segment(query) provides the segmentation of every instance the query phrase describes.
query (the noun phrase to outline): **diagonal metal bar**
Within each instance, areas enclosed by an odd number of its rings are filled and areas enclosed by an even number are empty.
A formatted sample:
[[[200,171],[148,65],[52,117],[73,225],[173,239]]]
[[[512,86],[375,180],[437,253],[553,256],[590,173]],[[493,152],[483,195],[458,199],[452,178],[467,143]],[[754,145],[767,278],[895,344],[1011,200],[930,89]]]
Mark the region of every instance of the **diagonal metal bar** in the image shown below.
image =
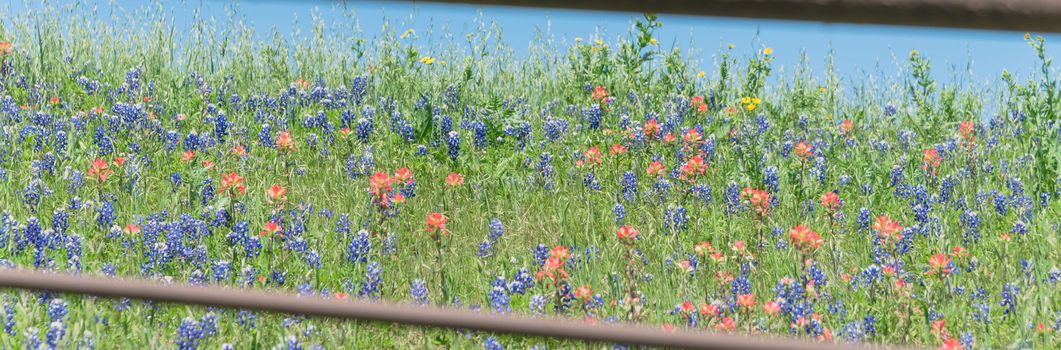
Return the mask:
[[[646,0],[470,0],[428,0],[437,2],[575,9],[664,13],[694,15],[812,21],[863,24],[874,24],[1046,32],[1061,32],[1061,1],[1057,0]]]
[[[275,293],[215,287],[203,287],[143,281],[89,277],[22,270],[0,270],[0,287],[82,294],[102,297],[123,298],[273,312],[363,321],[388,322],[417,326],[460,328],[481,331],[561,338],[593,342],[603,342],[675,348],[704,349],[766,349],[789,350],[832,349],[866,349],[858,346],[814,343],[792,339],[772,338],[758,338],[677,330],[670,332],[655,328],[631,325],[594,325],[568,320],[495,315],[445,308],[334,300]]]

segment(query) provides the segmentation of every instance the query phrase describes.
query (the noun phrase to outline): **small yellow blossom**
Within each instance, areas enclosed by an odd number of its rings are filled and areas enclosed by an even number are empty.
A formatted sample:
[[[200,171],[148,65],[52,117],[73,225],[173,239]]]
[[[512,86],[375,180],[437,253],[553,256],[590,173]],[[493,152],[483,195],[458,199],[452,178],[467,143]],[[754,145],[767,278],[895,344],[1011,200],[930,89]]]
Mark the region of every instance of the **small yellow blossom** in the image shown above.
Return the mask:
[[[731,43],[727,45],[728,50],[729,49],[733,49],[734,47],[735,46]]]
[[[434,58],[427,56],[425,56],[420,59],[421,64],[430,65],[434,64],[435,60]]]
[[[653,38],[651,38],[649,42],[650,44],[656,46],[654,45],[658,45],[658,43],[657,39]]]
[[[705,76],[705,72],[703,71],[699,71],[698,76],[698,78],[704,78]]]
[[[748,97],[745,97],[741,98],[741,103],[744,104],[750,104],[751,100],[752,99]]]
[[[768,56],[772,54],[773,52],[772,48],[768,48],[770,47],[766,48],[765,47],[764,52],[763,50],[764,55]]]

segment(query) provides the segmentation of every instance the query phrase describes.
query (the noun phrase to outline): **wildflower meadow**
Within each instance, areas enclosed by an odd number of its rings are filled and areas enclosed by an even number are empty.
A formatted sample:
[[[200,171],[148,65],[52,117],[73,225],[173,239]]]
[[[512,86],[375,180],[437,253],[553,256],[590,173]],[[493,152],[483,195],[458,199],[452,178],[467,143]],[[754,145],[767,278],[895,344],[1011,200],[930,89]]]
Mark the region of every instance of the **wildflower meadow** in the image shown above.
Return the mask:
[[[439,305],[492,314],[569,318],[592,324],[633,323],[666,329],[789,337],[815,342],[913,346],[949,349],[1061,347],[1061,219],[1061,82],[1041,36],[1015,34],[1042,69],[1027,78],[1000,72],[993,87],[935,78],[931,57],[910,51],[890,79],[840,79],[834,72],[774,64],[781,52],[762,42],[747,56],[724,44],[709,50],[660,44],[655,35],[665,23],[655,16],[630,14],[630,27],[608,36],[591,34],[570,41],[536,40],[522,56],[498,40],[503,26],[482,22],[446,41],[429,41],[393,22],[379,33],[344,23],[314,23],[312,32],[267,34],[232,17],[222,32],[217,21],[198,18],[187,28],[148,8],[140,15],[101,22],[82,12],[50,7],[31,14],[3,14],[0,31],[0,266],[77,274],[283,292],[314,298]],[[626,348],[620,345],[472,332],[5,289],[0,291],[0,349],[173,349],[470,348],[496,349]]]

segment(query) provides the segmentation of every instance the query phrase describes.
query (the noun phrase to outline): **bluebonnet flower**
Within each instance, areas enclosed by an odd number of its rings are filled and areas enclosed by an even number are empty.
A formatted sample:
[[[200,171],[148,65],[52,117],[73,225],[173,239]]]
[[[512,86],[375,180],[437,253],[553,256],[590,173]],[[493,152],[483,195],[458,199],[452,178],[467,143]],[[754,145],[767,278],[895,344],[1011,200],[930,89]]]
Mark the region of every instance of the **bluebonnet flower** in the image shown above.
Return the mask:
[[[170,179],[174,192],[176,192],[179,187],[183,184],[183,181],[179,173],[175,172],[171,174]]]
[[[966,229],[963,233],[963,245],[967,245],[971,242],[977,242],[980,237],[980,221],[975,211],[965,210],[961,216],[962,226]]]
[[[504,229],[502,224],[500,220],[494,217],[489,225],[488,239],[495,242],[499,239],[504,235]]]
[[[350,214],[342,214],[339,218],[336,223],[336,227],[334,230],[335,233],[339,234],[340,237],[345,237],[351,234],[351,230],[350,228],[351,222],[349,218]]]
[[[504,350],[504,348],[496,338],[492,337],[488,338],[483,341],[483,346],[484,350]]]
[[[473,145],[477,148],[484,148],[487,143],[487,131],[486,124],[481,121],[475,121],[470,123],[469,128],[472,132],[473,136]]]
[[[112,201],[108,200],[104,200],[98,210],[97,223],[97,227],[104,229],[109,229],[113,224],[116,218],[115,210]]]
[[[724,201],[726,205],[724,212],[731,215],[737,213],[740,209],[740,189],[738,185],[734,182],[730,182],[727,186],[724,195]]]
[[[1026,224],[1022,221],[1020,220],[1016,220],[1018,221],[1015,221],[1010,232],[1016,234],[1024,235],[1027,234],[1027,228]]]
[[[456,162],[458,157],[460,153],[460,145],[461,141],[460,134],[455,131],[450,131],[446,139],[447,151],[448,155],[452,161]]]
[[[244,310],[240,310],[237,316],[237,324],[245,328],[252,329],[256,328],[257,315],[250,311]]]
[[[383,251],[383,255],[395,255],[397,252],[397,244],[396,240],[397,236],[393,233],[389,233],[384,239],[382,253]]]
[[[212,267],[212,271],[215,282],[220,282],[228,279],[230,273],[232,269],[231,265],[228,261],[220,260],[219,261],[215,261]]]
[[[259,256],[262,248],[262,244],[258,236],[247,236],[245,233],[240,241],[244,250],[246,259],[251,259]]]
[[[272,130],[270,124],[263,124],[260,131],[258,135],[258,142],[260,146],[268,148],[274,148],[274,143],[272,137]]]
[[[582,115],[587,124],[589,129],[593,130],[600,129],[603,117],[603,111],[599,105],[594,105],[583,111]]]
[[[297,338],[293,335],[288,335],[285,340],[285,349],[288,350],[301,350],[303,349]]]
[[[613,212],[615,216],[615,220],[617,225],[622,225],[624,218],[625,220],[626,212],[625,208],[620,202],[616,202],[613,207]]]
[[[549,248],[542,244],[538,244],[533,250],[533,256],[535,260],[537,266],[542,266],[549,257]]]
[[[864,207],[859,209],[859,213],[857,219],[859,230],[865,231],[869,229],[870,221],[870,213],[868,209]]]
[[[67,211],[62,208],[60,208],[53,211],[52,222],[52,229],[60,236],[65,236],[69,227],[69,215]]]
[[[182,144],[185,151],[196,151],[204,148],[201,141],[200,137],[194,132],[190,132],[185,138]]]
[[[18,192],[22,198],[22,202],[30,212],[35,214],[42,197],[50,196],[52,192],[39,178],[35,178],[30,180],[26,187]]]
[[[283,286],[285,284],[286,278],[286,272],[276,271],[272,271],[270,274],[270,280],[274,282],[279,286]]]
[[[505,135],[512,138],[516,139],[517,142],[516,149],[523,149],[527,143],[531,140],[531,127],[530,123],[525,121],[509,127],[505,128]]]
[[[228,134],[228,128],[230,125],[225,114],[220,112],[214,119],[214,136],[218,143],[223,144],[226,142],[226,138]]]
[[[975,344],[975,339],[972,332],[967,331],[961,333],[959,340],[960,344],[962,344],[963,348],[968,349],[972,349]]]
[[[548,117],[543,125],[543,129],[546,139],[553,142],[558,141],[563,138],[567,132],[568,126],[567,120]]]
[[[790,140],[786,140],[782,145],[780,155],[781,153],[781,157],[787,159],[790,155],[793,149],[795,144]]]
[[[826,180],[827,173],[827,169],[826,162],[824,157],[815,157],[813,166],[810,170],[810,175],[816,177],[820,184],[824,185]]]
[[[620,183],[622,196],[624,200],[628,202],[633,201],[637,198],[638,192],[638,183],[637,176],[631,171],[626,171],[622,176]]]
[[[321,256],[316,250],[312,250],[304,255],[304,259],[307,265],[315,269],[320,269],[323,265],[321,261]]]
[[[41,342],[39,338],[39,330],[35,327],[31,327],[26,329],[23,333],[23,344],[26,350],[38,349],[41,348]]]
[[[897,111],[897,109],[893,106],[889,104],[885,106],[883,110],[883,114],[885,117],[889,117],[895,115]]]
[[[412,282],[410,290],[410,295],[413,300],[416,304],[422,305],[426,305],[429,301],[428,300],[428,290],[423,280],[417,279]]]
[[[16,311],[9,297],[5,293],[4,298],[3,309],[5,318],[4,319],[4,331],[10,336],[15,336],[15,319]]]
[[[988,305],[983,303],[974,303],[971,308],[972,310],[972,321],[986,325],[991,323],[990,313],[990,309]]]
[[[774,193],[779,193],[779,180],[777,172],[778,170],[775,166],[770,166],[764,169],[764,186],[769,192]]]
[[[1016,305],[1016,298],[1020,291],[1020,288],[1012,284],[1008,283],[1004,285],[1004,286],[1000,296],[1001,300],[999,306],[1003,307],[1004,309],[1003,313],[1007,315],[1015,311]]]
[[[554,179],[555,175],[555,169],[552,163],[553,157],[547,153],[542,153],[539,158],[537,169],[542,182],[543,189],[547,191],[552,191],[555,185]]]
[[[101,158],[107,157],[114,152],[113,144],[111,138],[107,136],[102,126],[97,126],[94,136],[94,141],[97,148],[97,156]]]
[[[63,322],[68,313],[67,306],[66,302],[60,299],[52,299],[48,307],[47,312],[49,319],[54,322],[56,321]]]
[[[382,267],[376,262],[372,260],[367,267],[365,277],[358,293],[359,297],[364,298],[368,298],[374,300],[379,297],[381,277]]]
[[[354,131],[355,136],[360,143],[367,143],[372,133],[374,128],[374,124],[372,120],[364,117],[357,119]]]
[[[504,278],[499,276],[494,281],[492,284],[492,291],[487,295],[494,313],[508,314],[511,310],[509,304],[510,299],[508,295],[507,284]]]
[[[765,116],[761,114],[755,117],[756,132],[759,136],[767,132],[769,128],[769,123]]]
[[[371,249],[371,244],[368,232],[362,230],[358,232],[357,236],[352,240],[347,249],[348,253],[347,260],[355,264],[366,263]]]
[[[686,216],[687,210],[683,207],[676,207],[678,208],[668,209],[664,214],[664,226],[673,233],[679,233],[687,229],[688,218]]]
[[[533,288],[534,284],[534,280],[526,268],[520,268],[517,272],[513,277],[512,282],[508,285],[508,289],[509,293],[522,295],[526,293],[529,288]]]
[[[205,313],[200,320],[200,327],[205,337],[211,337],[217,334],[217,316],[213,311]]]
[[[537,316],[545,316],[545,308],[547,301],[543,296],[539,295],[533,295],[530,299],[529,305],[529,310],[532,315]]]
[[[203,185],[201,191],[201,205],[205,206],[214,200],[215,196],[215,192],[212,183],[212,179],[207,178],[203,181]]]
[[[904,181],[903,172],[903,167],[899,165],[895,165],[892,170],[889,176],[890,182],[890,186],[896,186]]]
[[[68,237],[65,247],[67,258],[67,270],[72,271],[80,271],[81,269],[80,259],[82,250],[81,237],[75,234],[73,234]]]
[[[809,279],[813,280],[816,286],[826,286],[828,281],[827,282],[827,278],[822,270],[818,268],[816,264],[812,264],[808,269]]]
[[[1005,216],[1008,212],[1007,197],[1003,195],[996,192],[994,195],[994,206],[997,213],[1001,216]]]
[[[176,345],[178,349],[185,350],[193,350],[198,349],[201,340],[205,338],[205,334],[199,324],[194,318],[188,317],[182,321],[177,330],[177,336]]]
[[[480,243],[476,256],[482,258],[489,257],[493,256],[493,243],[489,239]]]
[[[451,117],[447,116],[439,116],[436,111],[435,119],[436,117],[439,121],[439,125],[440,129],[442,135],[447,135],[453,131],[453,121]]]

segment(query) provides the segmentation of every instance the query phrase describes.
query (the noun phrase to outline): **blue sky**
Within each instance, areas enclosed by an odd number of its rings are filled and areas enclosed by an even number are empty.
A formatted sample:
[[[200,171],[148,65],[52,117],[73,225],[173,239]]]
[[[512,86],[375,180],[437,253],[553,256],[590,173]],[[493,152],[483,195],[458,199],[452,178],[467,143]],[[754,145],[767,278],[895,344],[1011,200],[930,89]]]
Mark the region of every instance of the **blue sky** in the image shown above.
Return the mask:
[[[910,50],[915,49],[932,59],[934,73],[939,79],[949,80],[954,72],[963,75],[970,66],[975,82],[995,84],[1003,68],[1024,78],[1037,72],[1038,64],[1033,52],[1022,39],[1023,33],[865,25],[661,15],[664,26],[657,38],[665,48],[674,44],[684,49],[692,46],[702,50],[705,67],[710,73],[711,58],[723,44],[733,43],[737,54],[746,55],[766,45],[775,51],[777,66],[789,70],[801,59],[800,51],[805,50],[816,73],[823,70],[829,50],[833,49],[837,69],[842,79],[862,79],[868,74],[895,74],[895,59],[904,62]],[[357,1],[344,4],[356,10],[358,23],[368,37],[379,35],[385,17],[398,31],[412,27],[420,36],[447,25],[460,41],[462,34],[474,29],[480,14],[485,21],[498,23],[502,27],[505,41],[519,54],[524,54],[537,28],[548,28],[557,39],[570,41],[575,37],[588,37],[601,28],[610,39],[626,33],[631,23],[641,14],[627,13],[463,5],[394,1]],[[285,34],[296,28],[293,19],[297,18],[303,34],[310,29],[310,19],[315,10],[327,24],[342,19],[340,11],[331,11],[339,2],[319,1],[245,0],[238,3],[239,12],[263,35],[275,27]],[[165,3],[178,26],[190,22],[193,9],[200,6],[204,15],[222,19],[231,3],[226,1],[181,1]],[[130,0],[113,0],[114,7],[129,10],[142,6],[145,2]],[[1057,53],[1061,36],[1047,34],[1048,53]],[[40,4],[27,5],[15,0],[11,14],[34,9]],[[107,2],[100,4],[100,13],[107,13]]]

